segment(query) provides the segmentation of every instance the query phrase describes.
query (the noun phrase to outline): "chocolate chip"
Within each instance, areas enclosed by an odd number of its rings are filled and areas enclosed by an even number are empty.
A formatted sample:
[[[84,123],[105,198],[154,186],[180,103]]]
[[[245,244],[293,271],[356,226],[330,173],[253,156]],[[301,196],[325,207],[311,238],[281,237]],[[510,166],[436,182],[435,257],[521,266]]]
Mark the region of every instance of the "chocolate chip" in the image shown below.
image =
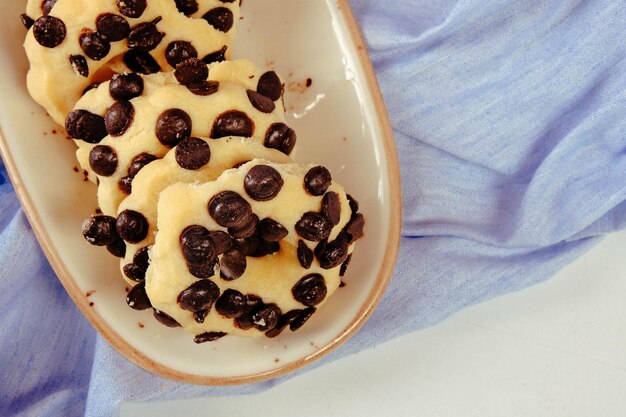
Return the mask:
[[[143,13],[147,6],[146,0],[116,0],[117,6],[121,13],[126,16],[132,18],[139,18]]]
[[[343,229],[343,233],[347,234],[347,238],[348,243],[351,243],[363,236],[364,222],[365,224],[364,216],[360,213],[356,213],[358,214],[352,216],[352,217],[348,223]]]
[[[26,14],[24,13],[20,15],[20,20],[22,24],[27,30],[31,28],[33,25],[35,21],[30,17]]]
[[[211,53],[202,58],[202,59],[206,64],[210,64],[216,62],[221,62],[225,60],[225,55],[227,50],[227,46],[224,46],[219,50]]]
[[[314,256],[313,251],[307,246],[303,240],[298,240],[297,256],[298,260],[301,266],[305,269],[310,269]]]
[[[352,258],[352,254],[349,254],[343,263],[340,268],[339,276],[342,277],[344,276],[350,263]]]
[[[221,255],[227,250],[231,248],[233,244],[231,237],[227,233],[220,231],[213,231],[209,233],[214,243],[216,255]]]
[[[115,151],[112,147],[104,145],[98,145],[91,149],[89,156],[89,163],[92,170],[97,174],[105,177],[110,176],[116,171],[118,163],[117,155]]]
[[[137,251],[133,257],[133,262],[124,266],[123,269],[125,275],[130,279],[136,281],[141,281],[145,279],[147,269],[148,269],[150,261],[149,254],[150,246],[146,246]]]
[[[223,32],[228,32],[232,28],[234,21],[234,17],[232,12],[227,8],[223,7],[219,7],[210,10],[204,14],[203,18],[212,26],[216,29]]]
[[[109,84],[109,91],[112,98],[116,100],[130,100],[141,95],[144,88],[144,83],[142,77],[135,73],[129,73],[127,74],[117,74],[113,76]]]
[[[272,113],[275,109],[275,105],[273,101],[269,98],[259,93],[252,90],[247,90],[247,95],[251,103],[255,108],[261,112],[266,113]]]
[[[314,253],[316,258],[317,258],[321,257],[328,244],[328,239],[323,239],[318,243],[314,249]]]
[[[356,214],[357,213],[359,209],[359,205],[358,201],[354,199],[351,195],[347,194],[347,200],[348,198],[350,209],[351,207],[352,214]]]
[[[246,330],[251,328],[255,326],[252,318],[252,314],[256,311],[260,309],[264,305],[262,299],[257,296],[249,293],[246,297],[246,306],[244,314],[239,317],[235,319],[235,324],[242,329]]]
[[[183,256],[189,264],[201,264],[213,260],[217,255],[214,242],[209,231],[204,227],[200,225],[194,225],[188,227],[181,233],[180,240]]]
[[[141,74],[151,74],[156,73],[161,71],[161,68],[157,62],[149,53],[137,50],[130,50],[124,54],[123,60],[126,66],[132,71]]]
[[[223,332],[205,332],[194,337],[194,342],[198,344],[215,341],[227,335],[227,333]]]
[[[289,315],[290,312],[287,313],[280,316],[277,324],[274,328],[270,330],[265,333],[265,336],[269,338],[274,338],[281,334],[289,324],[289,320],[293,320],[292,319]]]
[[[209,311],[213,304],[218,298],[220,294],[219,288],[216,284],[209,280],[202,280],[197,282],[196,282],[180,293],[177,298],[177,302],[182,309],[193,312],[204,311]]]
[[[321,212],[331,223],[334,226],[338,224],[340,220],[341,210],[341,205],[339,197],[337,193],[333,192],[329,192],[324,195],[322,202],[322,208]]]
[[[167,314],[159,310],[155,309],[153,309],[153,315],[157,321],[158,321],[165,326],[170,328],[181,327],[181,325],[173,318]]]
[[[120,41],[128,37],[131,31],[130,25],[124,17],[110,13],[105,13],[97,17],[96,26],[97,31],[109,41],[112,42]]]
[[[278,242],[270,242],[263,240],[259,240],[258,245],[254,252],[249,256],[256,257],[261,257],[265,256],[270,255],[279,251],[280,250],[280,246]]]
[[[195,0],[175,0],[175,1],[178,11],[188,16],[189,16],[197,12],[199,7],[197,1]]]
[[[32,27],[34,37],[39,44],[48,48],[54,48],[62,43],[66,36],[66,27],[63,21],[53,16],[40,16],[34,23]]]
[[[65,120],[65,127],[68,134],[75,139],[81,139],[86,142],[92,144],[99,143],[103,138],[107,136],[107,133],[103,117],[97,115],[85,110],[74,110],[69,113]]]
[[[215,304],[216,311],[221,315],[227,318],[236,318],[241,316],[246,310],[246,297],[238,291],[232,289],[228,289],[224,291]]]
[[[58,0],[43,0],[41,6],[42,12],[44,16],[47,16],[51,11],[51,10],[57,1]]]
[[[281,96],[283,92],[283,87],[279,77],[274,71],[268,71],[261,75],[258,82],[257,87],[257,92],[264,96],[269,98],[273,101],[278,100]]]
[[[132,210],[123,210],[118,216],[116,224],[116,230],[121,238],[130,243],[138,243],[145,239],[149,229],[149,225],[145,217],[139,212]]]
[[[196,58],[189,58],[176,65],[176,68],[174,72],[175,77],[180,84],[185,85],[189,85],[202,82],[206,80],[209,74],[208,66],[202,61]]]
[[[261,220],[258,226],[259,235],[261,239],[271,242],[277,242],[285,238],[288,234],[288,230],[282,225],[276,221],[270,218],[266,218]]]
[[[118,182],[118,186],[122,192],[128,195],[132,193],[132,182],[134,178],[130,176],[126,176],[121,178]]]
[[[319,274],[311,274],[304,277],[296,283],[292,289],[292,295],[294,296],[295,300],[307,306],[316,306],[324,300],[327,294],[327,288],[323,277]]]
[[[211,151],[208,143],[201,139],[192,137],[182,140],[176,147],[175,154],[175,158],[179,166],[184,169],[191,170],[198,170],[209,162],[211,155]]]
[[[69,60],[72,67],[75,72],[80,75],[84,77],[88,77],[89,73],[89,68],[86,60],[84,56],[80,55],[70,55]]]
[[[348,255],[348,248],[349,246],[344,234],[340,234],[334,241],[329,242],[321,253],[317,255],[320,265],[324,269],[331,269],[337,267],[345,261]]]
[[[274,329],[278,323],[280,317],[282,313],[279,307],[275,304],[266,304],[252,314],[252,320],[257,330],[264,332],[270,330]]]
[[[88,57],[94,60],[98,61],[107,56],[110,51],[110,42],[97,32],[92,31],[88,29],[84,29],[79,37],[79,43],[81,48]]]
[[[165,54],[166,60],[171,67],[175,68],[180,63],[190,58],[197,58],[198,54],[196,49],[190,42],[184,41],[174,41],[169,43],[166,49]]]
[[[319,196],[324,194],[332,182],[332,178],[330,172],[325,167],[317,166],[310,169],[305,176],[304,181],[304,185],[306,190],[311,194],[315,196]]]
[[[106,246],[107,250],[114,256],[121,258],[125,257],[126,251],[126,245],[124,241],[118,236],[116,236],[114,240]]]
[[[259,240],[257,236],[252,236],[248,238],[233,239],[233,245],[238,249],[246,256],[250,256],[256,252],[259,246]]]
[[[147,153],[143,153],[136,156],[132,161],[128,171],[129,177],[133,178],[147,165],[152,162],[159,159],[153,155]]]
[[[150,300],[146,292],[145,285],[145,281],[143,281],[133,287],[128,293],[126,299],[128,306],[136,310],[145,310],[153,307],[152,306]]]
[[[254,123],[245,113],[237,110],[230,110],[219,115],[214,122],[212,131],[211,138],[216,139],[228,136],[252,137],[254,130]]]
[[[257,230],[257,224],[259,223],[259,219],[257,215],[252,214],[244,224],[238,227],[234,227],[228,228],[228,233],[234,238],[247,238],[255,234]]]
[[[246,161],[242,161],[236,164],[231,168],[236,169],[237,169],[249,162],[252,160],[244,160]]]
[[[122,101],[117,101],[110,107],[107,110],[104,117],[106,129],[109,135],[117,137],[123,135],[132,123],[134,115],[134,106],[128,101],[124,100]]]
[[[247,194],[253,199],[257,201],[267,201],[275,198],[282,188],[284,184],[282,177],[276,169],[267,165],[256,165],[249,171],[244,180],[244,188]]]
[[[220,261],[220,276],[226,280],[231,281],[241,277],[245,272],[247,265],[246,258],[243,253],[236,249],[232,248],[224,253]]]
[[[193,313],[193,317],[196,322],[200,324],[204,323],[205,318],[209,311],[207,310],[200,310],[202,311],[195,312]]]
[[[219,88],[219,81],[203,81],[198,83],[194,83],[186,86],[189,91],[195,95],[202,96],[207,96],[213,94],[217,92]]]
[[[296,232],[305,239],[311,241],[320,241],[327,238],[329,236],[332,229],[332,225],[326,217],[318,213],[312,212],[307,212],[302,217],[295,225]]]
[[[309,307],[303,310],[297,310],[301,312],[291,321],[290,326],[290,331],[296,331],[304,325],[312,315],[316,312],[316,308],[312,307]]]
[[[212,198],[208,205],[208,211],[211,216],[220,226],[227,227],[239,227],[245,224],[252,213],[251,205],[237,193],[232,191],[225,191],[219,193]]]
[[[110,216],[101,215],[99,216],[94,216],[84,221],[82,225],[82,233],[86,241],[92,245],[101,246],[105,246],[113,242],[117,235],[115,228],[115,218]]]
[[[128,48],[144,52],[148,52],[156,48],[166,34],[159,31],[156,25],[163,19],[159,16],[152,21],[138,24],[133,28],[128,36],[127,43]]]
[[[91,83],[83,90],[82,95],[84,95],[88,92],[92,90],[97,88],[100,84],[101,83]]]
[[[191,117],[184,111],[180,109],[168,109],[160,115],[157,121],[155,131],[157,137],[162,144],[169,147],[173,147],[183,140],[191,135],[192,125]]]
[[[217,257],[213,259],[201,263],[193,264],[188,264],[188,269],[191,275],[195,277],[200,279],[204,279],[209,278],[215,275],[218,266],[218,262]]]
[[[264,146],[269,148],[276,149],[288,155],[292,152],[295,146],[297,138],[295,131],[283,123],[274,123],[269,128],[266,133],[264,141]]]

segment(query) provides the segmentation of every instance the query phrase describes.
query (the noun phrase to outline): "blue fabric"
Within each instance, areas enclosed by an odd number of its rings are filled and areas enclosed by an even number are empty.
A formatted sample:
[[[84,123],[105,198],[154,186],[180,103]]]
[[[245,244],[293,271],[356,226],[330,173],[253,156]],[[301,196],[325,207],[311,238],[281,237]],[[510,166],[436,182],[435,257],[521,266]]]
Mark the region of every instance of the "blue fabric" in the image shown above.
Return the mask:
[[[603,234],[623,228],[626,218],[626,42],[626,11],[620,3],[608,0],[514,1],[510,0],[408,1],[351,0],[365,35],[395,129],[403,179],[404,203],[403,237],[396,274],[379,308],[360,332],[318,365],[407,332],[434,324],[466,306],[543,281],[594,245]],[[121,400],[151,400],[252,392],[271,387],[281,380],[240,387],[212,388],[182,385],[158,378],[132,365],[101,340],[74,307],[41,254],[3,171],[0,180],[0,311],[2,326],[0,333],[0,416],[108,416]]]

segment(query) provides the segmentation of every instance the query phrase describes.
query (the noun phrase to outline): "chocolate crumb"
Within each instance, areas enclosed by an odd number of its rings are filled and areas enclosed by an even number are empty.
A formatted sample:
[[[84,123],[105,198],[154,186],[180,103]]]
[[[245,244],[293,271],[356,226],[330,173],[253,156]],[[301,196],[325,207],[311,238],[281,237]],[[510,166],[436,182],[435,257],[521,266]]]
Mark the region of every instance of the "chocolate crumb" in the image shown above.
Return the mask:
[[[342,281],[341,280],[339,287],[342,288],[346,286],[346,283]]]
[[[89,297],[95,293],[95,290],[91,290],[86,293],[86,297]]]
[[[73,167],[74,172],[78,172],[77,173],[79,172],[79,168],[77,167]]]
[[[93,301],[92,303],[91,301],[89,304],[90,307],[93,307],[94,305]]]
[[[311,78],[307,78],[306,82],[306,86],[307,88],[311,86],[312,84],[312,80]]]
[[[138,323],[139,328],[143,328],[142,329],[145,327],[143,323],[139,322]]]

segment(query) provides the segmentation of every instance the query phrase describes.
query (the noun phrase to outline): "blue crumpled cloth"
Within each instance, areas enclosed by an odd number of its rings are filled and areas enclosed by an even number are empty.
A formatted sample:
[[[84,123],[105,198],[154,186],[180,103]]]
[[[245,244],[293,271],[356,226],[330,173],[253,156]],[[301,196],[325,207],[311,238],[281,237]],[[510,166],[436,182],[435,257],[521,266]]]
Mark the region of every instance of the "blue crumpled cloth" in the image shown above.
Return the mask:
[[[625,227],[626,215],[626,12],[621,3],[608,0],[516,1],[509,0],[403,1],[351,0],[377,72],[395,130],[403,181],[404,203],[403,236],[396,274],[378,309],[360,332],[321,363],[352,353],[410,331],[432,325],[468,305],[543,281],[594,245],[603,234]],[[159,400],[209,395],[246,393],[268,388],[281,380],[240,387],[212,388],[176,384],[144,372],[119,355],[100,338],[72,304],[41,253],[2,168],[0,179],[0,416],[108,416],[121,400]]]

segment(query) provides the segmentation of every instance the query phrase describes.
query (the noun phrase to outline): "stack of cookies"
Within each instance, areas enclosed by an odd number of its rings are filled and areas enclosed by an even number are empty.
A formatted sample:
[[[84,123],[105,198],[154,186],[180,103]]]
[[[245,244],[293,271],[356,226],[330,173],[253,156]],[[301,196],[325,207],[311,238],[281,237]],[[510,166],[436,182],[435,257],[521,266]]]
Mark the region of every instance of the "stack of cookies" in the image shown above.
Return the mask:
[[[262,71],[248,60],[228,60],[241,6],[233,0],[30,0],[22,20],[28,31],[25,46],[31,67],[27,77],[29,92],[76,142],[78,163],[98,185],[99,214],[85,221],[82,232],[88,243],[105,247],[120,260],[121,274],[132,287],[127,296],[127,305],[136,310],[152,309],[155,319],[169,327],[180,327],[194,334],[196,343],[216,340],[226,335],[277,337],[288,326],[293,332],[301,327],[340,285],[351,258],[355,241],[363,235],[364,217],[358,211],[358,203],[345,192],[324,166],[297,164],[289,157],[296,145],[296,133],[286,123],[282,81],[274,71]]]

